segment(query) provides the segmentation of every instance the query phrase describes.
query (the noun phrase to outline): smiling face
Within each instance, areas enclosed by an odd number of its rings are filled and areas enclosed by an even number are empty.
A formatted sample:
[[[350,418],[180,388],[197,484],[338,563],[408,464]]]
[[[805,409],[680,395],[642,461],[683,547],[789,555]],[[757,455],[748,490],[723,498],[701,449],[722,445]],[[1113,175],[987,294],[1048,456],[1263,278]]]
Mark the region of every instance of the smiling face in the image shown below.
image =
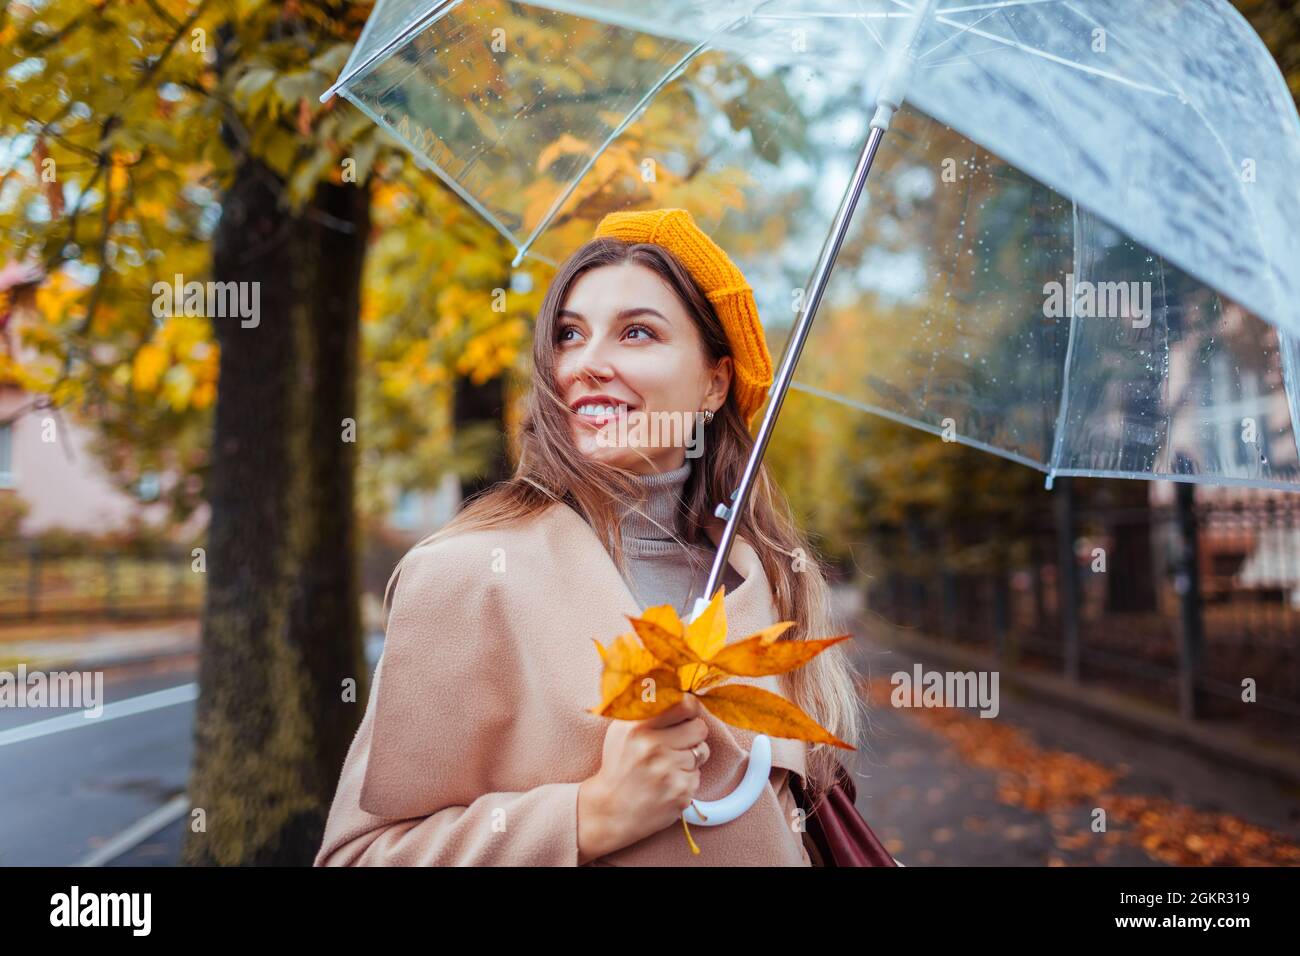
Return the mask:
[[[697,325],[670,286],[648,267],[629,262],[592,268],[574,281],[557,317],[555,337],[555,381],[570,411],[574,440],[583,455],[642,474],[658,473],[680,467],[685,461],[685,445],[673,440],[680,430],[665,426],[670,422],[686,422],[688,440],[695,413],[708,409],[717,412],[725,400],[731,382],[732,358],[724,355],[715,367],[705,352]],[[619,443],[618,417],[604,413],[625,406],[629,435],[643,422],[648,443]]]

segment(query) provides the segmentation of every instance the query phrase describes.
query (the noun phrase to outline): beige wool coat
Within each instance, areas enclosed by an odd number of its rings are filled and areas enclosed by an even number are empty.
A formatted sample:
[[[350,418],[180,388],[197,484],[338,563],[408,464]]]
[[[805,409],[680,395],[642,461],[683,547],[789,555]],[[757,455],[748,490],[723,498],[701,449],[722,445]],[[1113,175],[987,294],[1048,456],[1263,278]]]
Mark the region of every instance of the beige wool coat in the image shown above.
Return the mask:
[[[458,533],[413,551],[395,586],[383,652],[375,673],[365,714],[345,760],[315,866],[404,865],[578,865],[577,800],[579,783],[599,771],[608,719],[587,712],[598,703],[602,662],[593,644],[632,630],[627,617],[643,611],[593,529],[573,508],[558,502],[513,527]],[[809,866],[786,774],[806,775],[807,743],[772,737],[773,767],[768,788],[748,811],[727,825],[690,827],[701,854],[691,854],[680,821],[587,865],[740,866]],[[768,581],[753,546],[738,536],[728,559],[745,581],[724,598],[729,643],[778,622]],[[702,768],[697,799],[717,799],[741,782],[754,733],[725,724],[706,712],[710,756]],[[732,678],[780,693],[776,676]],[[715,518],[708,531],[717,545],[723,524]]]

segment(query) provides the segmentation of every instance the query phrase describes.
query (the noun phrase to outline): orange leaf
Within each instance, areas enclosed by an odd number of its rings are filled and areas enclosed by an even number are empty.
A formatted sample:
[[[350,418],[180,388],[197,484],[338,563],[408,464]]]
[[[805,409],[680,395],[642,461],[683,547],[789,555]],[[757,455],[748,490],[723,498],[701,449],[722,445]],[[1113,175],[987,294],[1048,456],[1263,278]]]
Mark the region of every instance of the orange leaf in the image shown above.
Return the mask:
[[[828,648],[850,638],[850,634],[830,638],[798,641],[794,640],[768,642],[762,632],[747,639],[726,647],[709,661],[712,665],[734,676],[759,676],[780,674],[801,667]]]
[[[641,618],[657,624],[675,635],[680,636],[684,635],[684,626],[675,609],[672,605],[666,604],[647,608],[643,612]]]
[[[714,596],[699,616],[686,627],[686,642],[701,659],[709,660],[725,646],[727,631],[724,600],[725,596],[725,584],[715,592]]]
[[[626,633],[616,637],[607,648],[601,646],[598,641],[593,640],[605,666],[601,678],[601,704],[595,712],[603,710],[609,703],[623,693],[633,681],[660,666],[659,662],[638,642],[633,634]]]
[[[654,620],[645,617],[635,618],[628,615],[629,621],[649,652],[660,661],[671,667],[676,668],[691,664],[704,663],[689,645],[680,633],[674,633]]]
[[[679,685],[683,690],[694,692],[704,689],[715,684],[720,680],[727,679],[730,675],[717,669],[706,663],[693,663],[681,666],[677,669],[679,677]]]
[[[763,643],[768,644],[772,643],[777,640],[780,636],[788,627],[793,626],[795,622],[791,621],[780,622],[762,630],[755,635],[762,638]]]
[[[740,684],[726,684],[714,688],[706,694],[699,695],[699,699],[709,711],[721,720],[732,725],[778,737],[804,740],[816,743],[825,743],[848,750],[856,750],[853,746],[835,737],[817,724],[795,705],[784,698],[758,687]]]
[[[619,719],[638,720],[652,717],[680,701],[684,695],[678,687],[675,672],[666,668],[659,668],[633,678],[622,691],[601,706],[590,711],[598,715]],[[647,701],[647,691],[651,692]]]
[[[697,693],[708,689],[727,679],[730,675],[723,671],[711,667],[704,677],[696,681],[692,691]]]

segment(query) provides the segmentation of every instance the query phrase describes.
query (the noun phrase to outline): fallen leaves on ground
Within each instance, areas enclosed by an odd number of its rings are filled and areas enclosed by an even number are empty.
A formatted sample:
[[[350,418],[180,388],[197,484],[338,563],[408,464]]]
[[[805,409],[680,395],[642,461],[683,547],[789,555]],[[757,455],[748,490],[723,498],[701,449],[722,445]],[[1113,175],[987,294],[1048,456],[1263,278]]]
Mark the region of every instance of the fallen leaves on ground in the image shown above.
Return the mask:
[[[1124,773],[1073,753],[1041,748],[1024,732],[1003,722],[985,719],[958,708],[912,708],[907,711],[929,729],[948,740],[967,764],[996,772],[999,802],[1048,815],[1057,849],[1068,851],[1097,847],[1096,860],[1104,862],[1112,845],[1122,842],[1136,846],[1156,860],[1175,866],[1300,866],[1300,847],[1285,835],[1247,822],[1229,813],[1199,810],[1161,797],[1120,793],[1114,789]],[[893,687],[887,677],[863,682],[867,701],[889,701]],[[1093,807],[1103,808],[1109,830],[1099,834],[1088,828]],[[1089,808],[1082,827],[1078,827],[1079,807]],[[1048,865],[1066,865],[1064,859],[1054,856]]]

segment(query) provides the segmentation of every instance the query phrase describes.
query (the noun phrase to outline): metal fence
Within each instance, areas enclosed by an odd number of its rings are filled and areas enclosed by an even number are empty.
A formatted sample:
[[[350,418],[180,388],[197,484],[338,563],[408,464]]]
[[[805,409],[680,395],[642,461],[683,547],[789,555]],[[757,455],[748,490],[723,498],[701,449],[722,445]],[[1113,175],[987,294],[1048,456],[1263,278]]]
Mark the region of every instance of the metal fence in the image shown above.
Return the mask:
[[[163,545],[126,549],[74,542],[56,544],[32,539],[0,539],[0,624],[36,621],[61,621],[93,618],[126,619],[164,618],[198,613],[202,604],[205,575],[194,570],[191,550],[177,546]]]
[[[878,528],[874,537],[867,607],[892,623],[993,654],[1001,663],[1056,670],[1073,680],[1094,682],[1131,692],[1192,717],[1259,719],[1273,730],[1296,733],[1300,721],[1300,496],[1244,494],[1230,502],[1197,502],[1191,485],[1179,485],[1173,505],[1130,509],[1076,509],[1068,487],[1055,493],[1055,511],[1025,515],[1014,535],[995,520],[930,525],[919,516],[899,526]],[[1256,700],[1245,709],[1246,681],[1252,681]]]

